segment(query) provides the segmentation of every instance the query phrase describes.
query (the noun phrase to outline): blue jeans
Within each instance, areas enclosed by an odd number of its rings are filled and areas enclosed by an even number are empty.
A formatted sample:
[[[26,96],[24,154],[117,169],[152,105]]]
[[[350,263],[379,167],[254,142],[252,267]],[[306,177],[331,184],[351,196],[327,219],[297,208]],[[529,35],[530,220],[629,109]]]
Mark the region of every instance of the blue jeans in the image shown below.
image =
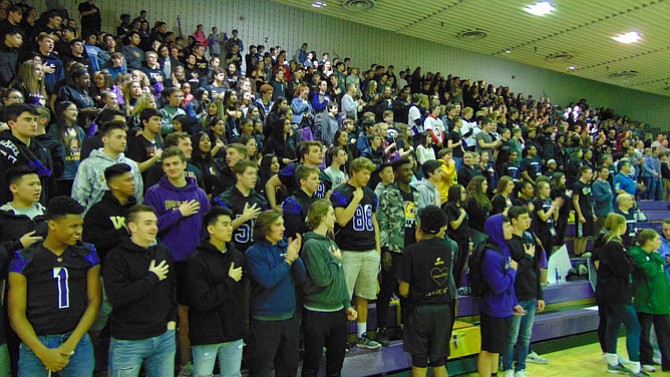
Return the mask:
[[[85,334],[76,347],[74,353],[70,358],[68,365],[59,372],[61,377],[83,377],[92,376],[94,368],[94,359],[93,348],[88,334]],[[46,377],[49,373],[42,362],[29,347],[22,343],[20,346],[20,352],[18,368],[18,377]],[[38,336],[39,340],[48,348],[52,349],[60,346],[70,337],[71,332],[65,334]]]
[[[224,343],[202,345],[192,346],[194,373],[197,376],[212,376],[216,360],[218,355],[220,371],[219,377],[241,377],[241,367],[243,352],[243,339]]]
[[[646,199],[653,200],[662,200],[663,186],[660,177],[650,176],[643,177],[646,186],[646,192],[644,196]]]
[[[138,376],[144,363],[147,377],[153,377],[174,376],[174,364],[176,349],[175,330],[166,330],[164,333],[158,336],[142,340],[123,340],[112,338],[110,343],[109,358],[109,368],[110,376],[121,377],[133,377]]]
[[[641,327],[633,304],[623,304],[605,303],[605,308],[607,312],[607,324],[605,336],[606,353],[617,354],[617,340],[620,327],[622,323],[626,330],[626,345],[630,361],[640,362],[640,345]]]
[[[453,158],[455,162],[455,167],[457,172],[459,171],[463,164],[463,157],[453,157]]]
[[[507,349],[503,355],[503,371],[511,370],[514,362],[514,371],[526,370],[526,359],[529,352],[532,329],[537,309],[537,298],[519,302],[519,305],[523,307],[527,314],[523,316],[513,316],[512,323],[507,338]]]

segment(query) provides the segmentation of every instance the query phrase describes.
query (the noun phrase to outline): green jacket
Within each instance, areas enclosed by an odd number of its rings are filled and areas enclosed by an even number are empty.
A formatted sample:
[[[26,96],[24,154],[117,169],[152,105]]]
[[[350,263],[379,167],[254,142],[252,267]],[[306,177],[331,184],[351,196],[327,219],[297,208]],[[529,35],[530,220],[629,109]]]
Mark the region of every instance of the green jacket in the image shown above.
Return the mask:
[[[648,253],[638,246],[634,246],[631,250],[631,255],[636,267],[644,274],[634,274],[635,278],[634,304],[637,311],[642,313],[666,315],[670,314],[670,284],[667,278],[664,268],[664,262],[662,256],[657,252]]]
[[[309,310],[331,312],[350,307],[350,299],[345,278],[342,261],[333,255],[333,251],[340,250],[334,241],[327,237],[310,232],[305,234],[301,253],[301,257],[307,269],[307,279],[303,287],[304,299],[303,306]]]
[[[401,254],[405,246],[405,225],[406,219],[403,196],[396,183],[386,187],[379,198],[379,206],[376,214],[380,231],[380,241],[382,248],[388,248],[389,251]],[[416,212],[417,209],[422,208],[421,197],[418,192],[414,187],[410,186],[411,191],[413,196],[414,208],[408,208],[407,210]]]

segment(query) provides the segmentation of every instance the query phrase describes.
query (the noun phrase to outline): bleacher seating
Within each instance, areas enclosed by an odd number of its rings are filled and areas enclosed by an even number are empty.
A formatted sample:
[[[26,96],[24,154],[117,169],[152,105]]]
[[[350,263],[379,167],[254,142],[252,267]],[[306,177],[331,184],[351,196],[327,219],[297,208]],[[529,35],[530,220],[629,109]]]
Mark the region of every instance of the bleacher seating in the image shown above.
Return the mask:
[[[589,282],[585,280],[580,280],[545,287],[545,301],[548,309],[536,317],[533,331],[532,342],[543,342],[578,334],[595,331],[598,324],[598,314],[594,301],[594,293]],[[346,356],[342,375],[360,376],[379,375],[411,369],[411,359],[403,350],[401,341],[393,341],[390,346],[379,351],[372,351],[356,349]],[[479,312],[478,299],[470,296],[459,296],[459,302],[457,318],[465,320],[470,320],[477,324]],[[375,328],[376,308],[372,303],[369,309],[369,329]],[[397,303],[392,303],[390,310],[389,325],[394,327],[397,310]],[[460,363],[459,370],[467,370],[467,366],[473,363]],[[355,333],[355,327],[350,327],[350,333]],[[459,363],[459,361],[450,359],[450,363]]]

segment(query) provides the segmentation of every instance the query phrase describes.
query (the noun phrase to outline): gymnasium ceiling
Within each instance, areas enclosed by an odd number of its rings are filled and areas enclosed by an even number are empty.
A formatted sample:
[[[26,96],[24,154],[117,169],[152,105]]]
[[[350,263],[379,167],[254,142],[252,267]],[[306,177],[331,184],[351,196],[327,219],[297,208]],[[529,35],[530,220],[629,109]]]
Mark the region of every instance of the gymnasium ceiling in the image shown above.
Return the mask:
[[[279,3],[445,45],[494,56],[615,85],[670,97],[670,0],[550,0],[555,9],[549,14],[538,16],[528,13],[523,9],[541,0],[281,0],[272,0]],[[612,39],[615,35],[638,31],[642,37],[638,43],[623,44]],[[327,6],[315,7],[321,3]]]

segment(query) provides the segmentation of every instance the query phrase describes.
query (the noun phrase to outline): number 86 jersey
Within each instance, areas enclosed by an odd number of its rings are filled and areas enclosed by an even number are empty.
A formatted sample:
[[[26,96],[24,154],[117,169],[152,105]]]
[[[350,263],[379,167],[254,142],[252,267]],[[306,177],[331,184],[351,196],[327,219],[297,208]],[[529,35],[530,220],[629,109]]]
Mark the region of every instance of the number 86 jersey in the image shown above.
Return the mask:
[[[10,264],[9,272],[25,275],[27,288],[26,315],[38,336],[64,334],[74,330],[86,310],[88,302],[87,287],[88,270],[100,264],[97,253],[93,245],[81,243],[67,247],[60,257],[44,247],[40,241],[29,247],[16,252]]]
[[[336,224],[335,235],[335,240],[337,244],[342,250],[349,251],[365,251],[374,250],[376,245],[373,221],[373,216],[377,209],[378,203],[378,199],[372,190],[365,185],[362,189],[364,194],[356,208],[352,219],[343,228]],[[356,188],[346,183],[335,188],[331,196],[331,201],[335,209],[340,208],[346,208],[351,202]]]

